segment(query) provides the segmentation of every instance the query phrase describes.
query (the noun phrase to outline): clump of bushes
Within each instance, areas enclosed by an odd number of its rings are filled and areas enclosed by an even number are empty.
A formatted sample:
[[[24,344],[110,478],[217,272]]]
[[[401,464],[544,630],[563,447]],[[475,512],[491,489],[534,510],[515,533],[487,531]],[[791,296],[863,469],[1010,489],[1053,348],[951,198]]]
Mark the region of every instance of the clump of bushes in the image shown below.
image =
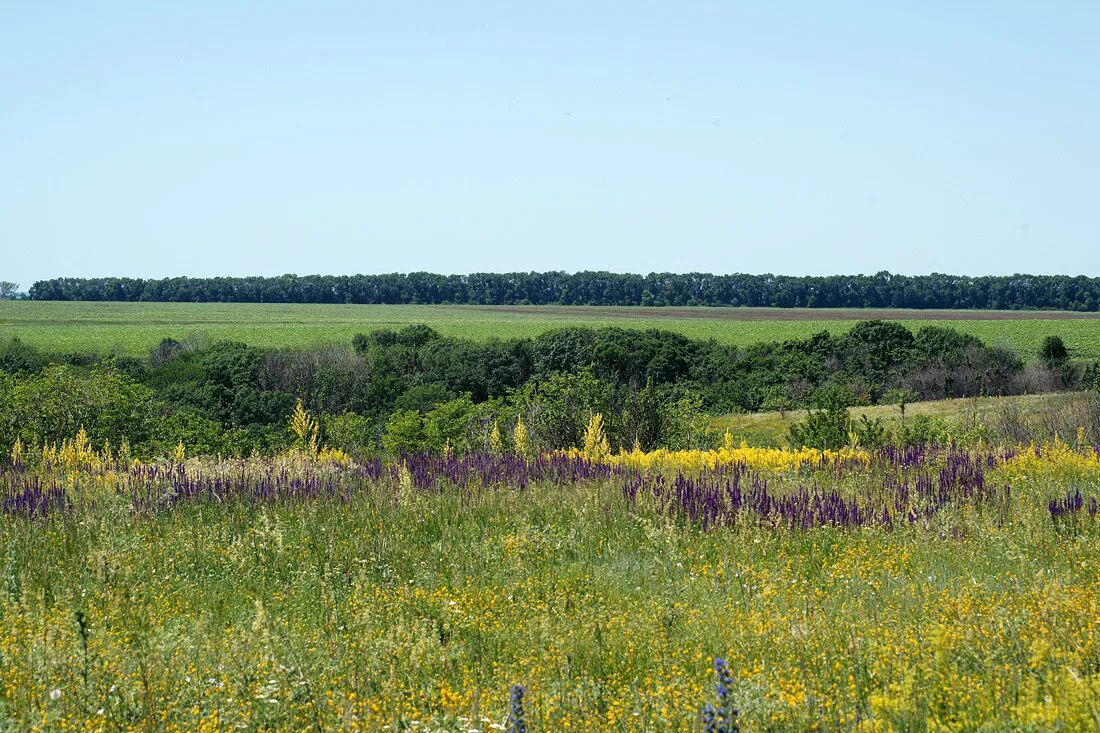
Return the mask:
[[[524,423],[531,451],[578,447],[588,417],[600,413],[612,449],[689,448],[712,444],[704,416],[729,412],[810,409],[806,421],[790,428],[791,443],[825,448],[854,443],[870,448],[885,441],[916,442],[943,438],[941,427],[916,421],[891,437],[877,420],[849,418],[848,406],[897,403],[903,414],[909,401],[956,396],[1009,394],[1027,389],[1051,390],[1100,384],[1100,368],[1075,366],[1062,339],[1051,337],[1027,369],[1018,355],[953,330],[932,326],[913,332],[896,323],[866,320],[837,338],[824,331],[806,339],[761,344],[741,349],[656,329],[564,328],[529,339],[474,341],[444,336],[424,324],[357,335],[351,345],[309,349],[259,349],[241,343],[163,340],[146,360],[48,354],[13,339],[0,345],[0,440],[49,441],[72,435],[82,424],[96,441],[127,439],[135,449],[161,453],[182,441],[198,450],[233,455],[279,451],[286,443],[285,419],[299,399],[318,420],[324,441],[356,454],[483,449],[495,428],[505,443],[518,420]]]

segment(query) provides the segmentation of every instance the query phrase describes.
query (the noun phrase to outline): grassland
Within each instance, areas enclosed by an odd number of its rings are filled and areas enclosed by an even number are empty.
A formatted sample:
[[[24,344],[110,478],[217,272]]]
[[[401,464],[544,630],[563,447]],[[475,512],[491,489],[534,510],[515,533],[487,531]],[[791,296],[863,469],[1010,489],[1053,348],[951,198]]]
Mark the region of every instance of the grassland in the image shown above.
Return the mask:
[[[977,481],[985,461],[930,456],[914,466],[881,460],[760,473],[777,497],[807,485],[849,496],[887,496],[887,506],[923,501],[916,492],[897,493],[896,481],[944,481],[941,466],[963,466],[969,487],[1013,486],[1012,496],[990,501],[948,486],[953,500],[934,515],[889,525],[799,527],[744,519],[707,529],[643,494],[631,502],[613,477],[516,486],[475,483],[419,491],[403,485],[400,471],[365,480],[352,471],[286,465],[220,467],[195,461],[167,472],[174,477],[222,472],[225,489],[175,504],[148,473],[88,463],[64,472],[66,507],[47,521],[5,517],[0,528],[0,728],[14,730],[361,730],[490,731],[504,728],[509,684],[525,683],[530,731],[699,731],[699,707],[713,696],[712,658],[728,658],[745,731],[832,730],[1093,731],[1100,684],[1100,532],[1085,511],[1061,528],[1052,522],[1046,501],[1078,485],[1091,497],[1100,466],[1095,456],[1063,452],[1008,462]],[[297,477],[337,485],[337,496],[281,497],[264,486],[271,476]],[[25,477],[54,481],[49,468],[5,468],[3,492],[20,492]],[[134,511],[130,499],[148,492],[149,500]]]
[[[905,419],[911,421],[919,415],[942,419],[953,434],[960,437],[964,434],[979,432],[992,434],[1007,411],[1015,420],[1032,426],[1035,434],[1053,434],[1060,429],[1062,439],[1070,440],[1081,421],[1080,409],[1083,393],[1068,392],[1017,396],[963,398],[911,403],[906,406]],[[761,412],[715,416],[711,420],[712,427],[721,431],[729,431],[737,441],[743,440],[751,445],[781,447],[786,445],[790,426],[806,418],[806,410],[789,410],[784,412]],[[865,414],[870,419],[878,419],[887,430],[896,434],[904,422],[898,405],[877,405],[850,408],[854,420]]]
[[[232,339],[259,346],[307,346],[349,343],[354,334],[378,328],[427,323],[444,334],[476,339],[533,336],[552,328],[566,326],[612,326],[673,329],[690,337],[737,345],[802,337],[824,330],[839,334],[864,318],[891,318],[913,328],[933,322],[975,334],[988,343],[1009,346],[1027,354],[1035,353],[1046,335],[1060,334],[1076,358],[1100,359],[1100,317],[1096,314],[1037,312],[835,310],[711,308],[650,308],[328,305],[29,302],[0,302],[0,338],[16,337],[50,350],[110,352],[143,356],[163,338],[203,337],[211,340]]]

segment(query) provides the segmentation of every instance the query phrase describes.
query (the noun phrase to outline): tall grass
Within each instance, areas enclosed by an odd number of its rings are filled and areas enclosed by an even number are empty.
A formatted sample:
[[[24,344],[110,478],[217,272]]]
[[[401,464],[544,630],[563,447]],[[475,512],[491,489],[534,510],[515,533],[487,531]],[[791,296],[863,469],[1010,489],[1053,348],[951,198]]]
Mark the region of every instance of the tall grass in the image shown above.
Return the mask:
[[[1095,460],[1064,447],[1053,453],[996,459],[983,482],[1012,485],[1011,504],[1002,512],[971,502],[950,503],[933,516],[886,526],[797,528],[751,518],[708,528],[663,503],[625,490],[636,476],[607,471],[514,484],[423,482],[423,475],[398,468],[266,466],[289,482],[320,472],[348,489],[322,495],[208,494],[172,501],[165,482],[149,481],[150,501],[138,501],[122,466],[7,469],[0,491],[8,498],[32,476],[61,485],[70,502],[42,519],[2,516],[0,530],[0,728],[176,730],[496,730],[507,724],[512,684],[522,684],[528,730],[701,731],[700,706],[713,699],[714,659],[726,659],[743,730],[1097,730],[1100,689],[1100,533],[1086,512],[1073,523],[1052,521],[1048,500],[1072,487],[1097,495]],[[799,485],[826,488],[847,496],[894,491],[884,459],[861,466],[809,465],[757,474],[781,495]],[[182,471],[236,480],[261,465],[190,463]],[[937,454],[909,470],[934,477],[948,459]]]

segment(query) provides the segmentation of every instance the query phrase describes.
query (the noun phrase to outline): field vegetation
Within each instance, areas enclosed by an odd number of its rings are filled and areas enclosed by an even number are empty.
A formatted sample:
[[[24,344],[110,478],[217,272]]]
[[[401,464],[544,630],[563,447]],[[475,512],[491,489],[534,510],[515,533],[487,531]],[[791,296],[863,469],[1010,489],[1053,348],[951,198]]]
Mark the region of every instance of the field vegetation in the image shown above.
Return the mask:
[[[862,415],[851,421],[846,409],[853,406],[898,405],[921,400],[1059,391],[1091,386],[1100,381],[1100,366],[1072,361],[1062,339],[1052,335],[1031,359],[942,326],[925,326],[914,332],[888,321],[863,321],[838,338],[823,332],[807,338],[737,348],[661,330],[559,328],[530,339],[473,340],[448,337],[423,324],[356,335],[350,348],[258,349],[242,343],[164,340],[145,358],[49,353],[16,339],[0,345],[0,443],[55,444],[84,427],[96,442],[129,443],[139,457],[162,456],[180,442],[201,453],[228,456],[277,453],[286,448],[285,420],[297,401],[317,417],[319,438],[355,456],[449,450],[478,450],[524,426],[531,449],[539,453],[578,446],[585,416],[600,413],[613,449],[714,447],[722,434],[708,426],[707,416],[767,410],[810,410],[808,429],[787,431],[792,444],[835,449],[854,441],[874,447],[889,438],[881,422]],[[897,434],[904,443],[943,437],[913,430],[918,419]]]
[[[1100,532],[1096,514],[1100,458],[1087,442],[1017,449],[916,446],[907,449],[775,450],[728,446],[712,451],[607,453],[605,436],[585,435],[584,450],[526,458],[505,444],[500,452],[358,461],[306,444],[277,458],[224,461],[183,456],[137,464],[123,452],[92,448],[83,436],[41,453],[15,449],[6,459],[1,487],[0,720],[8,729],[229,730],[716,730],[714,704],[743,730],[1096,730],[1100,675]]]
[[[1048,333],[1032,353],[1015,352],[932,322],[914,330],[886,321],[863,321],[837,336],[824,334],[738,347],[662,330],[555,328],[531,338],[456,339],[423,324],[363,331],[338,347],[259,348],[238,342],[162,339],[142,358],[42,349],[16,339],[0,345],[0,730],[590,731],[1097,731],[1100,724],[1100,370]]]
[[[545,306],[344,305],[207,303],[45,302],[0,300],[0,340],[14,337],[52,352],[89,352],[144,357],[163,339],[216,341],[231,340],[262,348],[306,348],[349,344],[354,335],[380,328],[394,329],[424,323],[444,335],[481,341],[491,338],[532,338],[555,328],[599,326],[671,330],[694,339],[713,339],[722,344],[743,347],[763,342],[805,338],[823,330],[840,337],[862,319],[889,319],[916,330],[929,322],[976,336],[991,345],[1008,347],[1025,354],[1036,353],[1047,335],[1061,336],[1076,359],[1100,359],[1100,317],[1093,313],[1064,313],[1041,311],[923,311],[888,309],[672,308]]]
[[[965,441],[983,437],[989,442],[1051,442],[1059,437],[1066,439],[1074,434],[1077,426],[1092,422],[1087,412],[1090,398],[1085,393],[1061,392],[997,397],[975,397],[911,402],[905,405],[904,415],[899,404],[856,406],[850,409],[851,417],[857,421],[864,416],[879,421],[886,430],[899,435],[904,429],[925,431],[943,443],[955,438]],[[730,414],[712,417],[710,422],[714,430],[722,433],[729,431],[736,440],[759,446],[782,447],[787,445],[791,426],[805,420],[808,410],[788,410]]]

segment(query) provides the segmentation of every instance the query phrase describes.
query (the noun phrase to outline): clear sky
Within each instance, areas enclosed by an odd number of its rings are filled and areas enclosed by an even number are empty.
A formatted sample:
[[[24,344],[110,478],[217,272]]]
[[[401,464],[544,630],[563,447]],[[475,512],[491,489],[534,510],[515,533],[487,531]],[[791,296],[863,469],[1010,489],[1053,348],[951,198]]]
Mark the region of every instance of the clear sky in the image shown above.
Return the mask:
[[[203,2],[7,3],[0,13],[0,278],[23,283],[52,276],[511,271],[570,270],[837,273],[874,272],[996,274],[1022,272],[1100,275],[1100,10],[1098,2],[759,2]]]

